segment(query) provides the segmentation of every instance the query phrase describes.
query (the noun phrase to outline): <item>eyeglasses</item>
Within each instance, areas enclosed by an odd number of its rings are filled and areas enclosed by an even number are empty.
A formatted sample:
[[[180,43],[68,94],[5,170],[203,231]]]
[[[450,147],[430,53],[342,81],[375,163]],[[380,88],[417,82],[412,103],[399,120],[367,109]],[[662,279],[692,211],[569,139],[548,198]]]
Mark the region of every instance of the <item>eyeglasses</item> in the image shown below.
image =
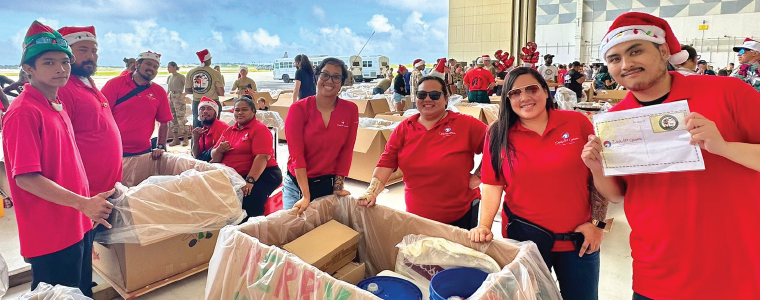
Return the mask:
[[[529,96],[531,96],[536,95],[541,89],[541,87],[537,84],[533,84],[522,88],[518,88],[510,90],[507,94],[510,100],[519,100],[524,90]]]
[[[425,91],[417,91],[416,94],[417,99],[422,100],[426,99],[429,96],[431,100],[438,100],[442,97],[442,92],[434,91],[429,92]]]
[[[34,45],[41,44],[56,44],[60,45],[65,48],[69,47],[67,40],[60,38],[41,37],[32,41],[24,47],[28,48]]]
[[[331,75],[325,72],[321,72],[319,75],[319,79],[323,81],[325,81],[329,79],[332,79],[332,82],[337,84],[343,82],[343,76],[341,75]]]

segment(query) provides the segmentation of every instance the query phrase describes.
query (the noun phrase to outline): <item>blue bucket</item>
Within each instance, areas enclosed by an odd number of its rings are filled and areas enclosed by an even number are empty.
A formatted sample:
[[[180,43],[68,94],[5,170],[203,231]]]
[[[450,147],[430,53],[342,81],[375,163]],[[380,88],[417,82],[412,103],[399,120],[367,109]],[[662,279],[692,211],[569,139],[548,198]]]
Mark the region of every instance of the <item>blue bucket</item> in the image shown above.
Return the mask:
[[[447,269],[438,273],[431,279],[430,288],[430,300],[446,300],[450,297],[457,296],[465,299],[471,296],[483,283],[486,279],[488,275],[487,273],[478,269],[462,267],[463,268],[455,268]]]
[[[422,293],[416,285],[407,280],[399,278],[387,276],[377,276],[375,277],[371,277],[359,282],[358,287],[369,292],[382,299],[389,300],[422,300]]]

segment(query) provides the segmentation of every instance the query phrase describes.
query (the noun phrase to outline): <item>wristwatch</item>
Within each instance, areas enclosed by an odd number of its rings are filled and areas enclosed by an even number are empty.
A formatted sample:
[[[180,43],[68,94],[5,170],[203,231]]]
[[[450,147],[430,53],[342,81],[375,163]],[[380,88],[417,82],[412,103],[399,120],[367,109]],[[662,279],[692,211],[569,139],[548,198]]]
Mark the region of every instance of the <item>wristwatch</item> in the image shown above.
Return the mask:
[[[246,182],[252,184],[256,183],[255,182],[255,179],[252,177],[246,177]]]
[[[156,147],[156,149],[166,150],[164,149],[166,149],[165,145],[161,144],[158,144]]]
[[[608,219],[604,221],[600,221],[592,218],[591,223],[594,225],[599,228],[604,230],[604,232],[610,232],[611,230],[613,219]]]

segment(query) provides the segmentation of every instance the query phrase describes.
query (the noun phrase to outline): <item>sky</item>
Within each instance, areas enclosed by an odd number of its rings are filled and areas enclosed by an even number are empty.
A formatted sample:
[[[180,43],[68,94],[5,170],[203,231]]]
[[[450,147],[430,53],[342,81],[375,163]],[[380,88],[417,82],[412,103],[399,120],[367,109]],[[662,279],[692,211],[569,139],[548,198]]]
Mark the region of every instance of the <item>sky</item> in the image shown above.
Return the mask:
[[[270,62],[287,52],[290,58],[301,53],[309,55],[357,55],[374,30],[374,35],[361,55],[386,55],[394,63],[410,64],[415,58],[423,58],[429,61],[447,55],[448,1],[436,0],[364,0],[342,1],[333,0],[313,1],[280,0],[276,1],[248,0],[240,1],[156,0],[22,0],[4,2],[0,11],[0,65],[17,65],[20,59],[23,39],[31,23],[36,20],[57,29],[63,26],[95,26],[99,47],[99,66],[122,66],[123,57],[133,57],[146,50],[162,53],[162,64],[172,60],[182,64],[199,64],[195,52],[208,47],[215,63],[239,63]]]

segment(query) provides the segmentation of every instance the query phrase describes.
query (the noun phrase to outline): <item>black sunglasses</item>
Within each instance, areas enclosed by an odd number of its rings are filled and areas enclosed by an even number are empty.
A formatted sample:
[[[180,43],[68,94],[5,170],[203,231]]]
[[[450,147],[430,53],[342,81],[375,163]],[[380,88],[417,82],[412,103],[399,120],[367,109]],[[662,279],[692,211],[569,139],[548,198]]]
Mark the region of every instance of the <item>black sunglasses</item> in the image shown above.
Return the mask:
[[[331,75],[325,72],[321,72],[319,75],[319,79],[325,81],[329,79],[331,79],[333,83],[337,83],[336,84],[344,82],[343,81],[343,76],[341,75]]]
[[[430,92],[424,91],[417,91],[416,94],[417,99],[422,100],[426,99],[429,95],[431,100],[438,100],[442,97],[442,92],[434,91]]]

